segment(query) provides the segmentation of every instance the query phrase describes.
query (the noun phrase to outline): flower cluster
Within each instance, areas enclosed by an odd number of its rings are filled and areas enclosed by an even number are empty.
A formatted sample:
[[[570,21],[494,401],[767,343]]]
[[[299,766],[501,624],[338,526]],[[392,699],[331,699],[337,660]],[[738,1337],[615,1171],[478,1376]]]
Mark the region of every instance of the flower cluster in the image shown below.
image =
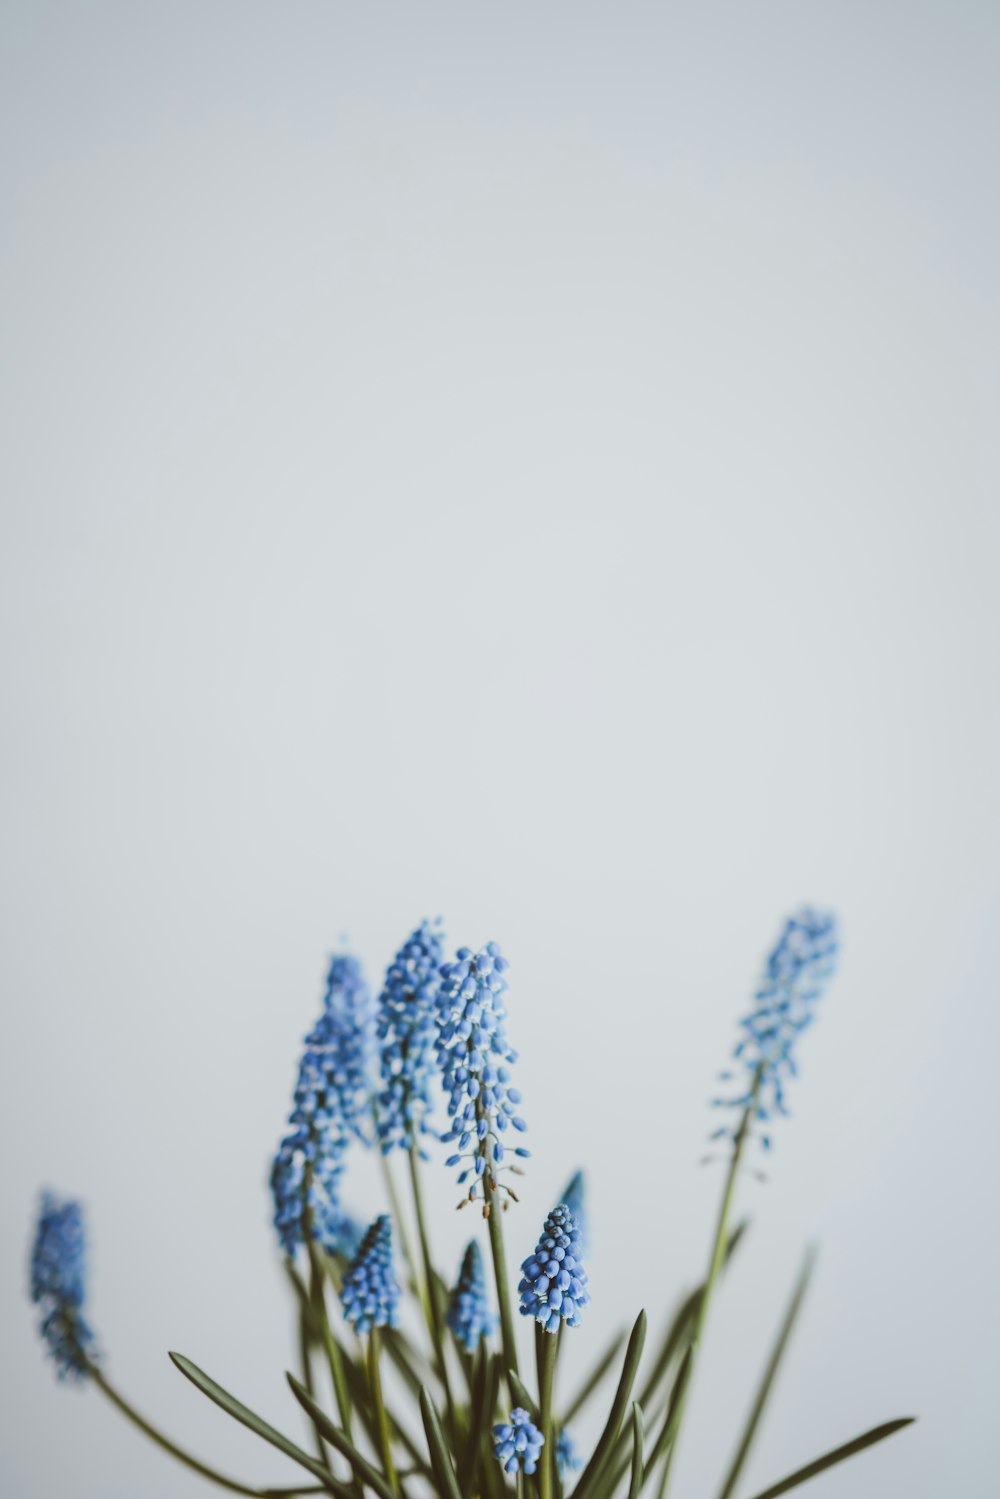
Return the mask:
[[[411,1149],[428,1127],[426,1120],[432,1110],[436,1079],[435,1054],[438,1026],[436,1009],[443,952],[443,939],[435,926],[425,920],[410,936],[388,968],[378,1006],[377,1021],[382,1087],[377,1100],[377,1120],[379,1143],[384,1154],[395,1148]]]
[[[714,1099],[714,1106],[740,1109],[741,1114],[751,1107],[754,1120],[766,1121],[774,1114],[787,1115],[784,1089],[787,1078],[796,1075],[795,1046],[801,1032],[813,1022],[816,1006],[833,972],[839,950],[839,932],[835,916],[805,906],[787,920],[780,939],[768,958],[760,987],[755,994],[753,1011],[740,1022],[743,1034],[733,1053],[746,1069],[747,1086],[737,1097]],[[712,1137],[738,1137],[740,1127],[721,1126]],[[771,1140],[764,1134],[762,1144],[767,1148]]]
[[[580,1309],[589,1303],[588,1278],[579,1257],[579,1233],[570,1210],[561,1202],[548,1216],[534,1253],[522,1263],[522,1277],[518,1286],[521,1314],[533,1317],[546,1332],[556,1333],[563,1321],[573,1328],[580,1324]]]
[[[557,1470],[561,1478],[565,1477],[567,1473],[578,1471],[582,1466],[582,1460],[578,1454],[574,1440],[568,1429],[564,1428],[559,1431],[556,1439],[555,1452]]]
[[[461,1170],[458,1181],[461,1186],[474,1175],[468,1194],[470,1201],[481,1191],[485,1197],[497,1188],[497,1176],[506,1150],[500,1137],[510,1125],[522,1132],[527,1125],[515,1111],[521,1097],[518,1090],[509,1086],[510,1068],[518,1056],[506,1039],[506,962],[497,943],[491,942],[474,955],[469,948],[459,948],[455,961],[442,966],[438,1009],[439,1029],[437,1055],[444,1087],[449,1096],[448,1110],[452,1123],[443,1139],[458,1141],[458,1151],[445,1162],[451,1167],[469,1158],[471,1164]],[[515,1147],[513,1154],[524,1157],[531,1153],[523,1147]]]
[[[358,1334],[367,1333],[378,1326],[396,1326],[400,1293],[393,1266],[392,1235],[390,1218],[382,1214],[370,1225],[354,1258],[345,1273],[340,1292],[341,1304],[345,1318]]]
[[[446,1316],[447,1325],[457,1339],[471,1353],[475,1352],[481,1337],[490,1337],[495,1325],[495,1319],[490,1307],[482,1260],[478,1244],[473,1240],[466,1248],[457,1283],[451,1293]]]
[[[511,1413],[509,1422],[495,1425],[492,1433],[495,1455],[506,1473],[523,1472],[530,1475],[535,1473],[544,1441],[542,1432],[532,1423],[529,1412],[518,1406]]]
[[[272,1167],[271,1182],[274,1204],[274,1221],[282,1246],[289,1255],[310,1235],[329,1252],[344,1252],[350,1241],[349,1223],[339,1203],[339,1180],[343,1167],[343,1156],[352,1133],[359,1136],[368,1096],[368,1070],[371,1048],[371,997],[358,960],[344,954],[331,961],[322,1013],[306,1039],[289,1120],[292,1130],[281,1142]]]
[[[75,1200],[60,1200],[48,1191],[42,1198],[31,1258],[31,1298],[41,1311],[40,1332],[57,1367],[60,1378],[81,1379],[89,1373],[87,1360],[94,1357],[94,1334],[82,1316],[85,1294],[86,1250],[81,1207]]]

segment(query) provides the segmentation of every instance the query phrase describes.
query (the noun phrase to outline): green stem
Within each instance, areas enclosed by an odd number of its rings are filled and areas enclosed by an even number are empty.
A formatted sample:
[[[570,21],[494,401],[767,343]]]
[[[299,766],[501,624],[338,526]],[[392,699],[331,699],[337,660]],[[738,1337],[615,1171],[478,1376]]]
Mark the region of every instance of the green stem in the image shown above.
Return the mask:
[[[399,1482],[392,1454],[389,1424],[383,1397],[380,1368],[380,1344],[378,1328],[373,1326],[369,1335],[367,1367],[373,1405],[376,1415],[379,1445],[385,1477],[396,1494],[400,1493]]]
[[[693,1379],[695,1362],[702,1341],[710,1301],[726,1255],[729,1221],[743,1150],[757,1103],[762,1074],[759,1068],[753,1082],[749,1099],[734,1140],[734,1147],[723,1190],[705,1283],[694,1312],[685,1382],[672,1422],[672,1432],[658,1499],[665,1499],[669,1474]]]
[[[314,1395],[310,1348],[311,1322],[310,1306],[304,1303],[299,1306],[299,1329],[300,1361],[303,1383],[310,1395]],[[329,1461],[322,1436],[315,1422],[311,1422],[316,1450],[319,1460],[324,1466],[329,1467]]]
[[[319,1328],[327,1358],[334,1388],[343,1431],[350,1438],[352,1434],[352,1411],[340,1347],[333,1334],[327,1311],[324,1286],[325,1270],[319,1248],[310,1234],[307,1239],[310,1263],[310,1301]],[[313,1390],[307,1386],[311,1395]]]
[[[414,1144],[408,1151],[409,1168],[423,1262],[425,1282],[427,1290],[427,1303],[428,1323],[440,1377],[445,1393],[449,1423],[453,1438],[456,1432],[455,1410],[446,1362],[443,1314],[432,1262],[419,1173],[419,1157],[417,1148]]]
[[[543,1441],[539,1474],[539,1485],[540,1499],[552,1499],[554,1470],[552,1409],[553,1405],[553,1388],[556,1357],[558,1346],[558,1335],[544,1331],[536,1322],[535,1330],[540,1416]]]
[[[376,1143],[379,1156],[379,1161],[392,1218],[398,1233],[410,1289],[420,1300],[425,1316],[429,1318],[427,1292],[417,1272],[417,1264],[405,1219],[401,1208],[401,1204],[389,1158]]]
[[[483,1176],[485,1200],[484,1211],[487,1219],[496,1286],[501,1328],[501,1338],[506,1369],[519,1373],[514,1332],[514,1325],[507,1271],[499,1194],[492,1183],[492,1157]]]
[[[258,1499],[267,1491],[242,1484],[204,1464],[173,1442],[141,1415],[109,1381],[102,1371],[95,1365],[88,1362],[88,1373],[93,1382],[117,1409],[158,1446],[184,1465],[204,1478],[233,1493],[252,1496]]]

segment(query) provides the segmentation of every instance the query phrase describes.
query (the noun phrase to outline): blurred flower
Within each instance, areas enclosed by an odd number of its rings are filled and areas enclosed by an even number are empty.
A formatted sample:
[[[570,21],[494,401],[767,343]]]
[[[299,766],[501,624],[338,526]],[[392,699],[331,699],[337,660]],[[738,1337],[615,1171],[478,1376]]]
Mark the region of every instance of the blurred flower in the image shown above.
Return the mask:
[[[548,1216],[534,1253],[522,1263],[522,1278],[518,1286],[521,1315],[533,1316],[546,1332],[555,1333],[563,1321],[573,1328],[580,1324],[580,1308],[589,1304],[588,1278],[579,1258],[578,1242],[579,1234],[569,1209],[561,1202]]]
[[[509,1086],[509,1064],[516,1062],[517,1054],[506,1039],[504,997],[508,987],[504,974],[508,965],[495,941],[473,954],[469,948],[458,949],[456,960],[441,967],[442,982],[438,1000],[439,1033],[437,1051],[452,1124],[444,1139],[458,1141],[458,1150],[445,1164],[457,1165],[468,1159],[457,1180],[462,1185],[473,1175],[469,1198],[485,1192],[483,1179],[489,1167],[492,1188],[506,1152],[501,1136],[511,1124],[517,1131],[525,1131],[525,1122],[515,1111],[520,1101],[520,1091]],[[525,1158],[531,1152],[518,1146],[511,1153]]]
[[[529,1475],[535,1472],[544,1441],[541,1431],[532,1423],[528,1411],[520,1407],[512,1410],[509,1422],[495,1425],[492,1433],[495,1456],[507,1473],[515,1473],[520,1470]]]
[[[339,1180],[343,1167],[343,1156],[351,1135],[361,1136],[361,1122],[367,1109],[372,1027],[370,994],[357,959],[342,954],[331,961],[322,1013],[306,1039],[289,1120],[292,1129],[279,1146],[271,1171],[275,1226],[284,1250],[291,1255],[304,1242],[306,1227],[317,1242],[334,1253],[341,1249],[344,1215],[339,1203]]]
[[[586,1179],[583,1169],[578,1169],[571,1178],[560,1197],[560,1201],[569,1208],[577,1230],[577,1254],[585,1260],[589,1255],[589,1217],[586,1207]]]
[[[557,1469],[560,1477],[564,1477],[567,1473],[579,1470],[582,1466],[582,1461],[577,1452],[575,1442],[568,1429],[564,1428],[558,1433],[555,1450]]]
[[[478,1244],[473,1240],[466,1248],[457,1283],[451,1293],[446,1320],[451,1331],[470,1353],[475,1352],[481,1337],[490,1337],[495,1325],[495,1319],[490,1308],[482,1260]]]
[[[342,1307],[345,1318],[359,1334],[370,1332],[375,1327],[396,1325],[400,1292],[394,1273],[391,1224],[388,1215],[380,1215],[368,1228],[356,1255],[345,1273],[340,1293]]]
[[[397,1147],[407,1149],[418,1143],[419,1135],[427,1130],[426,1118],[431,1112],[438,1069],[435,1052],[438,1029],[436,1003],[440,986],[440,968],[443,956],[443,938],[431,923],[424,921],[410,936],[388,968],[378,1006],[377,1021],[382,1087],[377,1100],[378,1139],[384,1154]]]
[[[41,1311],[40,1332],[57,1367],[60,1378],[81,1379],[88,1375],[87,1359],[94,1357],[94,1335],[82,1315],[85,1298],[86,1250],[81,1206],[76,1201],[59,1199],[47,1191],[42,1198],[31,1258],[31,1298]]]
[[[753,1104],[753,1119],[766,1122],[773,1114],[787,1114],[784,1091],[786,1080],[797,1073],[794,1051],[799,1035],[812,1023],[817,1005],[835,968],[840,942],[836,917],[805,906],[787,920],[780,939],[768,959],[752,1012],[740,1022],[743,1034],[733,1053],[746,1070],[747,1088],[734,1097],[713,1099],[713,1106],[741,1110],[741,1115]],[[716,1129],[712,1138],[732,1137],[735,1142],[741,1125]],[[764,1134],[761,1142],[768,1148],[771,1140]],[[732,1071],[721,1075],[730,1080]]]

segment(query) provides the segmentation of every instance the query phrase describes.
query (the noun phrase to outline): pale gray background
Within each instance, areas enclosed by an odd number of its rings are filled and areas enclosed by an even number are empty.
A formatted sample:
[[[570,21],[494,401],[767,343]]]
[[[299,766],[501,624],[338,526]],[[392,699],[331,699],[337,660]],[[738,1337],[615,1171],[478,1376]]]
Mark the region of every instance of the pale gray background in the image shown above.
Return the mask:
[[[592,1176],[594,1304],[575,1346],[589,1352],[644,1299],[656,1318],[702,1267],[721,1169],[700,1166],[714,1076],[779,918],[803,897],[836,905],[846,928],[844,967],[812,1036],[768,1184],[742,1187],[753,1235],[718,1303],[679,1467],[676,1499],[709,1499],[805,1241],[821,1241],[820,1275],[744,1492],[887,1417],[916,1412],[920,1426],[813,1486],[816,1499],[996,1492],[996,1123],[998,834],[997,197],[999,13],[992,4],[51,4],[3,2],[2,30],[3,971],[2,1491],[14,1499],[207,1494],[134,1435],[94,1393],[59,1389],[37,1346],[23,1293],[29,1218],[40,1182],[84,1196],[93,1240],[92,1314],[121,1385],[170,1429],[243,1476],[291,1482],[294,1471],[200,1399],[167,1364],[166,1347],[184,1349],[267,1414],[301,1429],[280,1378],[292,1341],[263,1182],[328,952],[345,930],[375,975],[422,914],[444,913],[452,943],[500,939],[512,959],[511,1022],[536,1160],[509,1238],[523,1254],[568,1170],[585,1160]],[[463,1242],[449,1174],[434,1172],[435,1233],[450,1266]],[[378,1203],[366,1163],[349,1189],[360,1211]]]

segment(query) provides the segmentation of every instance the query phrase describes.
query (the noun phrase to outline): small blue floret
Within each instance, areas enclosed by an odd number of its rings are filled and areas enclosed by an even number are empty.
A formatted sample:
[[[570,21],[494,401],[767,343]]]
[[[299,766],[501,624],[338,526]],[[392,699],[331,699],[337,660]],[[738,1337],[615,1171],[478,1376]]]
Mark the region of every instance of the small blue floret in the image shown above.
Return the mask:
[[[385,1326],[396,1327],[401,1292],[394,1273],[391,1223],[388,1215],[381,1215],[369,1227],[358,1251],[344,1275],[340,1296],[344,1317],[359,1334],[368,1333],[374,1328]]]
[[[542,1433],[532,1422],[528,1410],[518,1407],[511,1412],[509,1422],[495,1425],[492,1432],[495,1455],[506,1473],[522,1471],[529,1475],[534,1474],[544,1441]]]
[[[561,1203],[549,1214],[534,1253],[522,1263],[522,1278],[518,1287],[521,1315],[534,1317],[545,1332],[556,1333],[562,1322],[573,1328],[580,1324],[580,1310],[589,1304],[588,1276],[579,1259],[578,1230],[568,1207]]]
[[[41,1311],[40,1332],[56,1365],[60,1378],[78,1380],[89,1374],[88,1360],[95,1357],[93,1333],[83,1316],[86,1286],[86,1249],[82,1213],[79,1202],[59,1199],[47,1191],[42,1198],[31,1258],[31,1298]]]

